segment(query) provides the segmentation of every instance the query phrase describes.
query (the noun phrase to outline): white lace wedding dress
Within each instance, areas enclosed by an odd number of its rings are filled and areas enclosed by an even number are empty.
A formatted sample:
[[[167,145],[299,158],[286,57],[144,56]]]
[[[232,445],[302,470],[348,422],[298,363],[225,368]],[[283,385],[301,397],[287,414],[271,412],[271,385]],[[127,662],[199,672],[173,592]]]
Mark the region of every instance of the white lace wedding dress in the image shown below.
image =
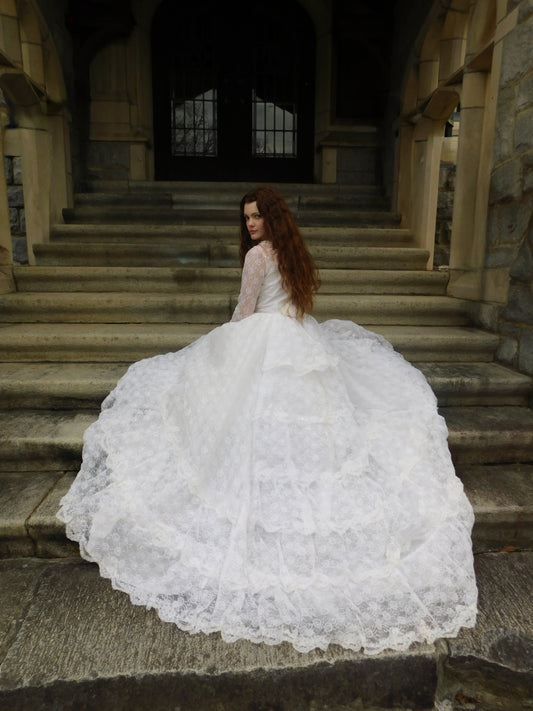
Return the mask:
[[[260,243],[247,254],[239,303],[232,320],[184,349],[134,363],[102,405],[101,416],[85,433],[82,467],[58,514],[71,538],[79,542],[82,556],[99,564],[100,572],[137,604],[156,608],[161,618],[191,632],[220,632],[227,642],[241,638],[271,644],[287,641],[303,652],[332,643],[373,655],[387,648],[405,650],[413,641],[456,635],[460,627],[474,625],[477,597],[470,536],[474,516],[449,458],[446,424],[436,411],[436,399],[421,373],[408,364],[384,339],[348,321],[332,320],[319,324],[310,315],[298,321],[283,288],[270,243]]]

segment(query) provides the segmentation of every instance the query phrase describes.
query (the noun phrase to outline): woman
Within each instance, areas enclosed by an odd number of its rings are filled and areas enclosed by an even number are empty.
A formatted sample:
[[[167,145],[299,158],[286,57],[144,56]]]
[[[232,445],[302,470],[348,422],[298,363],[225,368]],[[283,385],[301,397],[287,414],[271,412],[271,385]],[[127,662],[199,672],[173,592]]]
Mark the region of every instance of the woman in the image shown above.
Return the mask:
[[[318,281],[317,272],[287,205],[273,188],[261,187],[245,195],[241,204],[242,288],[232,320],[182,350],[135,363],[104,402],[99,420],[86,431],[82,467],[59,512],[70,537],[79,542],[82,556],[100,565],[100,572],[138,604],[156,608],[161,618],[192,632],[220,632],[227,642],[241,638],[271,644],[287,641],[303,652],[333,643],[374,655],[387,648],[405,650],[412,642],[456,635],[460,627],[474,625],[477,599],[470,536],[474,516],[448,455],[446,424],[437,412],[435,398],[421,373],[408,364],[384,339],[348,321],[333,320],[319,324],[309,315]]]

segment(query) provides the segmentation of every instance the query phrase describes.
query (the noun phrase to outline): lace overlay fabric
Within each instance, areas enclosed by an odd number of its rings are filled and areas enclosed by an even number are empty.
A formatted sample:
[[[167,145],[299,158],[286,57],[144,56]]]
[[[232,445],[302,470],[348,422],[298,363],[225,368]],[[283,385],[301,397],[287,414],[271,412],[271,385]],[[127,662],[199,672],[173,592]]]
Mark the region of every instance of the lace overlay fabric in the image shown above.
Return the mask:
[[[414,642],[456,635],[460,627],[474,625],[477,597],[470,536],[474,515],[451,463],[445,422],[437,412],[435,398],[421,373],[405,361],[384,339],[348,321],[333,320],[320,324],[308,315],[302,322],[283,313],[287,302],[273,255],[258,244],[248,254],[235,318],[181,350],[134,363],[103,404],[100,417],[85,433],[82,468],[58,513],[86,559],[99,563],[101,574],[111,579],[113,586],[128,593],[134,603],[156,608],[161,618],[191,632],[220,632],[227,642],[241,638],[275,645],[286,640],[303,652],[334,643],[372,655],[388,648],[404,650]],[[273,311],[246,314],[260,303],[269,273],[280,291],[268,294]]]
[[[282,285],[273,248],[270,242],[264,240],[247,252],[243,269],[241,289],[237,305],[232,318],[233,322],[241,320],[255,313],[263,313],[276,312],[288,315],[295,315],[296,311],[291,305],[289,297]]]

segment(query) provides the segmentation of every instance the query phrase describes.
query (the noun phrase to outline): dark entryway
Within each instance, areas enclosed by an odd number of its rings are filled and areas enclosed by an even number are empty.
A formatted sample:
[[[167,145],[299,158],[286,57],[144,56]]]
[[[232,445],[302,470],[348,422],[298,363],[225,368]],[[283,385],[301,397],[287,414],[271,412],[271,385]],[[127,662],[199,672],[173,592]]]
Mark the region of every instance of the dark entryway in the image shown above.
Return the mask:
[[[186,179],[312,181],[313,155],[315,48],[314,28],[306,12],[293,0],[270,0],[253,3],[206,0],[184,3],[166,0],[157,11],[152,28],[155,154],[157,179]]]

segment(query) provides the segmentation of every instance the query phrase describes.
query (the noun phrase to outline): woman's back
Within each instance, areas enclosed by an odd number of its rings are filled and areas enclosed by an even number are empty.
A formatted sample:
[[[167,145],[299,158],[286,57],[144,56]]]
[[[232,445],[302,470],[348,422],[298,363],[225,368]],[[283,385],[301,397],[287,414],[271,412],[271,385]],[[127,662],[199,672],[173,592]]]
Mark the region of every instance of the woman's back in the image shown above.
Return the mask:
[[[263,253],[266,261],[264,277],[257,301],[255,311],[259,313],[288,313],[290,306],[290,297],[284,288],[279,270],[275,252],[270,242],[264,241],[257,246]]]

